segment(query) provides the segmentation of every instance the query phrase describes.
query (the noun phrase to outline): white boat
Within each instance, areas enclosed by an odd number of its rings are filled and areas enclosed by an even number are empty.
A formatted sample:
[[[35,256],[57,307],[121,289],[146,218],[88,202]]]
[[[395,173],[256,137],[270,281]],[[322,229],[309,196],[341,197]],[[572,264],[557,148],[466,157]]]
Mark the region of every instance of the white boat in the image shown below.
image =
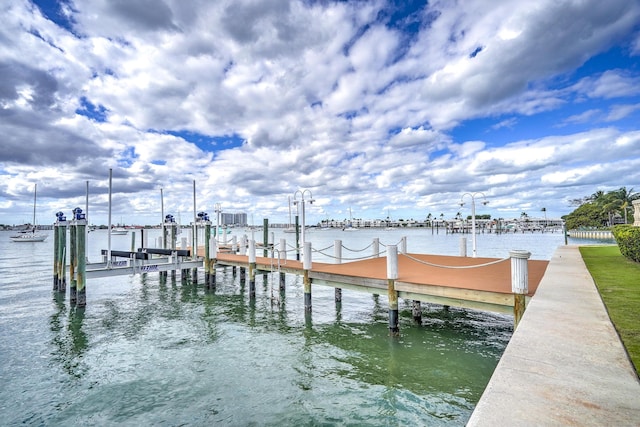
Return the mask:
[[[37,231],[36,220],[36,209],[37,187],[37,183],[34,186],[33,219],[33,223],[29,225],[28,229],[21,231],[17,234],[10,236],[10,239],[15,242],[41,242],[45,241],[48,236]]]
[[[111,234],[114,235],[124,235],[128,234],[128,230],[126,228],[120,227],[113,227],[111,230]]]

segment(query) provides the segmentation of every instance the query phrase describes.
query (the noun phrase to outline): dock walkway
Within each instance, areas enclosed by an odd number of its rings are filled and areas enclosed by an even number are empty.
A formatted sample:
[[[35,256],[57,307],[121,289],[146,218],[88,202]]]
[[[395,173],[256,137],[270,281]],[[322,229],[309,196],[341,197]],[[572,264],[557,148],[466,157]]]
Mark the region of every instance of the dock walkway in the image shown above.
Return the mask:
[[[509,259],[461,257],[419,254],[398,254],[398,277],[395,281],[394,287],[401,298],[490,311],[513,314],[514,300],[511,279],[511,265]],[[313,262],[309,275],[312,283],[334,287],[382,294],[387,292],[387,262],[384,256],[338,264]],[[549,262],[542,260],[528,260],[528,296],[531,297],[535,292]],[[246,267],[248,262],[247,256],[228,253],[218,253],[216,260],[217,265],[228,265]],[[280,271],[284,273],[302,274],[303,270],[302,262],[288,259],[279,262]],[[278,268],[278,260],[266,257],[256,257],[256,269],[266,271],[273,271]],[[463,267],[479,266],[474,268]]]
[[[495,426],[640,426],[640,382],[609,317],[592,279],[583,261],[577,246],[560,246],[554,254],[535,295],[531,300],[467,425],[475,427]]]

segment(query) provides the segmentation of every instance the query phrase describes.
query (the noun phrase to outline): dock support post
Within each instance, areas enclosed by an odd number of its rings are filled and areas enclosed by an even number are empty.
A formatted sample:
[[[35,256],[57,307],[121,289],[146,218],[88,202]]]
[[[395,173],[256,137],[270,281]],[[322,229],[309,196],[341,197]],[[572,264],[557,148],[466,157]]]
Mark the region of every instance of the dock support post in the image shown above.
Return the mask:
[[[76,233],[76,241],[77,251],[76,255],[77,263],[77,273],[76,271],[77,282],[76,286],[77,290],[77,296],[76,307],[86,307],[86,227],[87,221],[84,219],[76,219],[75,221],[77,226]]]
[[[268,257],[269,240],[268,223],[268,218],[263,218],[263,257]],[[265,287],[268,282],[268,273],[264,272],[263,275],[263,283]]]
[[[287,257],[286,239],[282,238],[284,239],[280,239],[279,255],[280,261],[284,260],[286,263]],[[286,279],[286,273],[282,272],[280,272],[279,277],[279,289],[281,292],[285,291]]]
[[[70,278],[70,300],[71,304],[75,304],[77,300],[77,268],[78,264],[77,255],[78,255],[77,248],[77,227],[74,221],[70,226],[70,238],[69,236],[70,244],[69,252],[70,258],[69,274]]]
[[[177,247],[177,236],[178,226],[175,222],[171,222],[170,224],[171,226],[170,231],[169,242],[170,248],[175,250]],[[174,280],[176,279],[176,269],[172,269],[174,270],[171,270],[171,279]],[[165,273],[165,280],[166,278],[166,271]]]
[[[53,262],[53,290],[56,291],[58,290],[58,270],[59,248],[59,226],[57,221],[54,227],[54,239]]]
[[[408,237],[404,236],[401,238],[399,252],[403,254],[406,254],[407,252],[407,238]]]
[[[59,239],[58,246],[59,255],[58,260],[58,271],[57,275],[58,279],[57,284],[57,292],[66,292],[66,237],[67,222],[62,220],[59,224],[58,239]]]
[[[530,252],[522,250],[511,250],[509,253],[511,260],[512,291],[514,294],[514,331],[521,320],[525,310],[525,299],[528,292],[528,260],[531,254]]]
[[[312,258],[311,253],[312,251],[311,242],[306,242],[305,240],[303,250],[303,275],[304,298],[305,312],[307,313],[311,312],[312,308],[311,295],[311,281],[309,277],[309,271],[312,267]]]
[[[416,323],[421,324],[422,322],[422,315],[421,302],[418,300],[413,300],[412,303],[412,314],[413,318]]]
[[[397,246],[393,245],[389,245],[387,248],[387,269],[388,289],[389,311],[389,332],[391,336],[399,336],[399,323],[398,300],[398,294],[395,290],[395,281],[398,277],[398,257]]]
[[[334,243],[334,255],[335,263],[337,264],[341,264],[342,262],[342,241],[340,240],[335,240]],[[335,289],[335,303],[341,303],[342,299],[342,289],[337,287]]]
[[[208,260],[209,266],[209,281],[205,284],[211,289],[215,289],[216,285],[216,267],[218,246],[215,237],[210,237],[210,257],[212,257]]]
[[[379,247],[379,238],[375,238],[373,239],[372,248],[372,257],[374,258],[378,258],[380,254]]]
[[[77,225],[75,221],[72,221],[70,227],[70,272],[70,289],[69,296],[70,304],[75,305],[77,301],[77,283],[78,261],[77,238]]]
[[[467,241],[466,237],[460,237],[460,247],[459,245],[460,255],[462,257],[467,257]]]
[[[298,215],[295,215],[295,240],[296,256],[296,260],[299,261],[300,259],[300,245],[299,247],[300,239],[299,241],[300,237],[299,229],[300,231],[299,223],[299,219]]]
[[[205,288],[210,288],[210,273],[211,259],[210,255],[211,225],[209,221],[206,221],[204,225],[204,235],[205,251],[203,263],[204,267],[204,274]]]
[[[256,265],[256,253],[255,240],[249,240],[249,246],[248,250],[249,252],[248,256],[249,264],[249,291],[250,299],[255,299],[256,290],[255,287]]]

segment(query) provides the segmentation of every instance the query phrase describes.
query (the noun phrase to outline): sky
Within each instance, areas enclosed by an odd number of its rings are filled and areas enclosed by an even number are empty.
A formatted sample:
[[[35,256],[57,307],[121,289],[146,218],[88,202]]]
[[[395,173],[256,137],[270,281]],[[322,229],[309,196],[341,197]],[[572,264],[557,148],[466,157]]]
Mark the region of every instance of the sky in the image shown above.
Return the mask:
[[[58,210],[70,216],[73,208],[88,205],[90,223],[107,224],[109,177],[112,170],[111,220],[131,224],[158,224],[167,213],[187,223],[197,211],[246,212],[252,224],[289,222],[289,200],[304,200],[307,225],[326,219],[424,219],[428,216],[451,218],[458,214],[489,214],[494,218],[543,217],[558,218],[574,210],[571,200],[624,187],[640,192],[640,0],[523,1],[519,0],[418,1],[150,0],[0,0],[3,23],[0,31],[0,225],[32,222],[34,189],[37,184],[37,223],[53,223]]]

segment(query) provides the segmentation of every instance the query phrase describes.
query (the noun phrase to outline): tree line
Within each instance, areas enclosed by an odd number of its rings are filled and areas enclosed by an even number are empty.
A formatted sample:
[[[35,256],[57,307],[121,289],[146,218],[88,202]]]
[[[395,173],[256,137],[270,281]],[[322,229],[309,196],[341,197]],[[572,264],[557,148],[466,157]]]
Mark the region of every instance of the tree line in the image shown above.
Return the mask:
[[[598,191],[589,196],[578,199],[571,200],[571,206],[578,206],[574,211],[569,214],[562,217],[565,220],[567,229],[592,228],[608,227],[616,224],[633,222],[633,210],[632,201],[640,198],[640,193],[634,193],[632,189],[627,190],[627,187],[622,187],[617,190],[606,192],[602,191]]]

